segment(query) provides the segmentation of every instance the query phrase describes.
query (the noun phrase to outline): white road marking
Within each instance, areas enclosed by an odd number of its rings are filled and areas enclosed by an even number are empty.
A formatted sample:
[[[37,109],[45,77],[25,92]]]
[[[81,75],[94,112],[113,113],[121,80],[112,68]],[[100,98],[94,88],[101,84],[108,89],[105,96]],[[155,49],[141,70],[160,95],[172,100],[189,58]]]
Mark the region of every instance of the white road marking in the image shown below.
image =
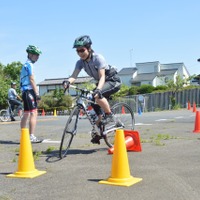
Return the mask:
[[[149,124],[139,123],[134,124],[137,126],[138,125],[151,125],[153,124]]]
[[[159,120],[154,120],[157,121],[165,121],[170,119],[157,119]]]
[[[174,117],[177,119],[185,118],[182,116],[177,116],[179,117]]]
[[[60,141],[53,141],[50,139],[45,139],[41,142],[44,143],[60,143]]]

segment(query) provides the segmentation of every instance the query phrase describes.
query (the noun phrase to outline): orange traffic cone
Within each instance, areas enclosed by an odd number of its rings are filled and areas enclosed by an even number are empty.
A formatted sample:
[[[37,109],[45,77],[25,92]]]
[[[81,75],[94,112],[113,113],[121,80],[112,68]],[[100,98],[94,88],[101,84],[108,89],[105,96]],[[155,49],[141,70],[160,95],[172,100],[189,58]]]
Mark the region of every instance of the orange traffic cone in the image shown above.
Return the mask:
[[[122,114],[125,114],[125,109],[123,105],[122,108]]]
[[[112,164],[111,175],[107,180],[103,180],[98,183],[106,184],[124,186],[130,186],[141,181],[143,179],[139,178],[135,178],[130,175],[130,170],[129,166],[128,157],[126,150],[124,134],[123,130],[116,130],[114,148],[115,146],[115,150],[113,155]]]
[[[194,112],[198,111],[196,109],[196,103],[194,101],[193,106],[193,112]]]
[[[42,113],[42,114],[40,115],[45,116],[45,112],[43,108]]]
[[[141,146],[139,135],[140,134],[136,131],[130,130],[124,130],[125,142],[127,151],[131,151],[140,152],[142,151]],[[109,149],[108,150],[108,154],[113,154],[114,150],[114,147],[113,147]]]
[[[29,131],[27,128],[22,128],[24,129],[21,129],[20,149],[19,153],[18,170],[14,174],[10,174],[6,176],[8,177],[15,178],[33,178],[41,175],[47,172],[45,171],[38,171],[35,167],[34,163],[33,156],[32,148],[30,140]]]
[[[83,116],[83,110],[81,109],[79,113],[79,118],[82,118]]]
[[[192,109],[191,108],[190,101],[188,101],[188,110]]]
[[[199,133],[200,131],[200,111],[197,111],[196,114],[195,123],[195,127],[193,131],[195,133]]]

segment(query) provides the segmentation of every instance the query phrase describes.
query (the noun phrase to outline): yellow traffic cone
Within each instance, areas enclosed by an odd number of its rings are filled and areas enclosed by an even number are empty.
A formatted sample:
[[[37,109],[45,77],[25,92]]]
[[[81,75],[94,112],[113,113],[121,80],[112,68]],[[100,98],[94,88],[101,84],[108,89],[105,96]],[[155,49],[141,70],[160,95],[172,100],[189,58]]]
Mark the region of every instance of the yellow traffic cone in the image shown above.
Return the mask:
[[[8,177],[15,178],[33,178],[43,174],[47,172],[45,171],[39,171],[36,169],[35,168],[33,156],[32,148],[30,140],[29,130],[26,128],[22,128],[21,131],[20,147],[18,165],[18,170],[14,174],[10,174],[6,176]]]
[[[55,108],[54,111],[54,116],[57,116],[57,113]]]
[[[129,166],[128,157],[126,149],[124,134],[123,130],[116,130],[115,138],[114,147],[115,150],[113,154],[112,165],[111,175],[107,180],[103,180],[98,183],[106,184],[124,186],[130,186],[142,180],[142,178],[135,178],[130,175],[130,171]]]

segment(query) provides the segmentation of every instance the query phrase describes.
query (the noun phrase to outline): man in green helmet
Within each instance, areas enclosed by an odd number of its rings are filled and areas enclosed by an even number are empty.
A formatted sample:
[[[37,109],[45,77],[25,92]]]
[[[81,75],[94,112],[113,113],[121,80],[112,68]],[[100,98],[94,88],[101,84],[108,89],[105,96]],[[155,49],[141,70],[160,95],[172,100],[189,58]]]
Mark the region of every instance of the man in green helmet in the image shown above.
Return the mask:
[[[26,63],[23,66],[21,70],[20,80],[20,84],[22,93],[22,97],[24,105],[24,113],[23,117],[21,121],[21,128],[26,128],[28,119],[29,119],[29,127],[30,139],[32,143],[36,143],[43,142],[37,138],[34,134],[35,129],[36,125],[37,115],[37,103],[40,99],[39,93],[36,84],[34,76],[33,68],[33,64],[39,59],[39,55],[42,53],[38,47],[31,45],[29,45],[26,50],[28,54],[28,59]]]

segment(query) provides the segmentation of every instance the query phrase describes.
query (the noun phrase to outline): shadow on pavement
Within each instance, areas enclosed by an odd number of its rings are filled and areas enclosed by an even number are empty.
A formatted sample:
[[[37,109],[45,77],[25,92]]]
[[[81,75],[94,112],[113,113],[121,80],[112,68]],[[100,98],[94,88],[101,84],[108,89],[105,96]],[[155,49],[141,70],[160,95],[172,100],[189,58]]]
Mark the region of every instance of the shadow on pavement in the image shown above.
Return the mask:
[[[78,149],[69,149],[67,155],[71,155],[84,154],[90,154],[94,153],[98,151],[104,150],[106,149],[92,149],[88,150]],[[62,160],[59,156],[59,151],[57,150],[55,151],[50,152],[52,153],[46,153],[44,151],[44,154],[46,154],[47,157],[46,162],[52,163],[55,162]],[[66,156],[67,157],[63,158],[64,159],[68,157]]]
[[[102,180],[103,179],[88,179],[88,181],[94,182],[98,182]]]
[[[20,144],[20,142],[11,141],[1,140],[0,139],[0,144]]]

